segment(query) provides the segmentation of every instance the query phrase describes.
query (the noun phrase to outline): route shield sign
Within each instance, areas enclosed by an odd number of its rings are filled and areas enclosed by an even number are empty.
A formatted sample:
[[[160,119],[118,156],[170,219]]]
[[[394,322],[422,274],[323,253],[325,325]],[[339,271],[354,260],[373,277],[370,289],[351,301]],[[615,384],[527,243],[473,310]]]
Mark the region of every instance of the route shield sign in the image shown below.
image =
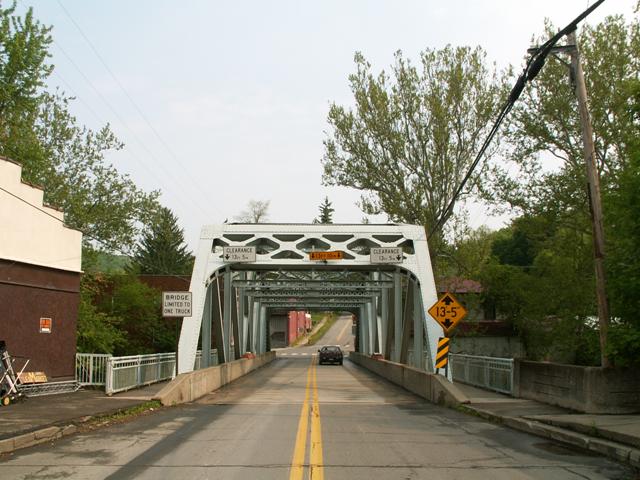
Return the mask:
[[[427,311],[442,327],[447,334],[466,316],[467,312],[465,308],[450,293],[446,293]]]
[[[403,251],[401,247],[372,247],[370,251],[370,259],[371,263],[398,264],[403,262]]]
[[[252,246],[248,247],[248,246],[241,247],[231,246],[224,246],[223,249],[223,258],[225,262],[256,262],[256,247]]]

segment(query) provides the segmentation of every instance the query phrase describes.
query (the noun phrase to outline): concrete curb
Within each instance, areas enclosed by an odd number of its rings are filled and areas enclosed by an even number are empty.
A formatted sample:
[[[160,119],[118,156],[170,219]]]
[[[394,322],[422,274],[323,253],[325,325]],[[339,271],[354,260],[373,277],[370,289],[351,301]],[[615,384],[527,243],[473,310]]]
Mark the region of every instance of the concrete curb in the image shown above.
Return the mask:
[[[571,446],[598,453],[618,461],[626,463],[636,468],[640,468],[640,450],[627,445],[565,429],[533,420],[519,417],[503,417],[486,410],[467,405],[460,405],[458,410],[476,415],[487,420],[507,426],[511,428],[541,437],[554,440]]]
[[[55,440],[65,436],[71,435],[77,432],[80,426],[96,418],[106,416],[114,415],[118,413],[137,406],[137,404],[122,408],[114,408],[101,412],[90,415],[83,416],[61,422],[43,426],[31,431],[25,431],[19,432],[13,436],[0,439],[0,455],[13,452],[20,449],[29,447]],[[149,402],[148,400],[142,400],[139,405]]]
[[[275,360],[276,352],[271,351],[251,359],[243,358],[227,363],[178,375],[152,398],[159,401],[165,406],[175,405],[194,401],[215,390]]]
[[[404,365],[386,360],[372,358],[357,352],[350,352],[348,359],[354,363],[411,392],[425,399],[431,403],[453,407],[471,402],[466,395],[455,385],[440,375],[433,374]]]
[[[72,423],[64,426],[51,426],[43,428],[30,432],[18,435],[13,437],[0,440],[0,454],[11,453],[16,450],[48,442],[76,433],[78,427]]]
[[[630,446],[634,448],[640,448],[640,438],[620,432],[609,430],[605,428],[601,428],[596,425],[592,426],[568,421],[560,420],[553,418],[548,418],[541,416],[534,415],[532,416],[524,416],[524,418],[546,424],[580,433],[593,437],[605,439],[617,443]]]

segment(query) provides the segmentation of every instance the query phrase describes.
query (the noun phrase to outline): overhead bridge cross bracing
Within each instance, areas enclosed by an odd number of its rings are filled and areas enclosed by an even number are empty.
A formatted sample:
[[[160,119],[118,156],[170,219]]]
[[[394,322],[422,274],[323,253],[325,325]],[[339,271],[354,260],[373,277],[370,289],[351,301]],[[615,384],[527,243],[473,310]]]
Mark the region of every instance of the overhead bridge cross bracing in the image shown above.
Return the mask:
[[[232,223],[202,227],[190,288],[193,295],[192,317],[184,318],[180,335],[178,369],[181,374],[193,370],[196,352],[200,341],[205,362],[211,357],[206,353],[217,348],[219,363],[228,362],[248,352],[263,353],[270,348],[268,329],[269,316],[277,311],[298,309],[353,312],[357,319],[356,349],[365,354],[381,353],[385,358],[433,372],[438,339],[443,334],[440,326],[426,314],[426,309],[437,301],[437,296],[425,232],[422,226],[398,224],[246,224]]]

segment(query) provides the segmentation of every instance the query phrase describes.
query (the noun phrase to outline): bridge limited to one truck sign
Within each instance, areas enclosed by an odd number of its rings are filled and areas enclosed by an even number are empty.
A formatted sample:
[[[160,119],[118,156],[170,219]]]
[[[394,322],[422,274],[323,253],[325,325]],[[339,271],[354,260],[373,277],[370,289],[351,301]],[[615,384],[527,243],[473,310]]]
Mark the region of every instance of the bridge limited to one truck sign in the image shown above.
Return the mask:
[[[192,292],[163,292],[162,296],[163,302],[162,301],[163,317],[192,317]]]

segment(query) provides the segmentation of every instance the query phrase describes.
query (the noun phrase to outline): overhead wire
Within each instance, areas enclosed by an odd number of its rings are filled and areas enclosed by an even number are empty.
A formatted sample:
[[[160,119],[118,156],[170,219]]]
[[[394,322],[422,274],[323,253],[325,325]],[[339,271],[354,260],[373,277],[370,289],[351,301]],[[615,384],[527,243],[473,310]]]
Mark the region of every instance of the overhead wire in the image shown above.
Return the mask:
[[[579,15],[571,22],[543,44],[538,47],[529,57],[521,74],[512,88],[506,101],[502,107],[491,129],[477,154],[459,185],[456,189],[450,201],[439,218],[429,232],[428,238],[432,237],[444,224],[451,214],[458,198],[498,130],[502,122],[519,98],[526,84],[534,79],[541,70],[545,63],[547,57],[557,42],[563,37],[576,29],[577,25],[606,0],[598,0]]]
[[[129,133],[131,136],[144,151],[163,171],[169,178],[175,179],[175,177],[171,172],[167,170],[163,164],[139,137],[122,117],[118,112],[93,83],[62,46],[58,42],[54,40],[55,45],[77,71],[89,86],[103,102],[115,117]],[[158,175],[156,171],[144,162],[139,157],[131,155],[138,162],[162,185],[166,184]],[[185,195],[196,207],[200,209],[203,214],[208,215],[202,208],[201,204],[189,195],[190,189],[182,187],[182,190],[178,196]]]
[[[76,92],[69,82],[65,80],[57,70],[53,70],[53,74],[62,81],[74,99],[78,99],[100,124],[109,123],[103,118],[97,114],[95,110],[80,96]],[[163,180],[157,175],[157,173],[144,162],[140,161],[131,151],[125,148],[122,151],[130,158],[135,161],[138,161],[143,168],[161,184],[164,184]],[[178,195],[178,200],[182,205],[188,209],[190,208],[185,201],[182,196]]]
[[[120,249],[114,247],[106,242],[75,227],[69,227],[62,219],[42,208],[32,203],[1,186],[0,185],[0,190],[40,212],[60,223],[64,226],[81,232],[83,236],[84,236],[108,249],[110,251],[115,252],[128,257],[130,256],[130,252],[126,252]],[[171,273],[165,271],[162,274],[179,277],[181,276]],[[82,257],[73,257],[73,259],[80,258]]]
[[[73,24],[97,58],[118,86],[128,100],[149,128],[154,135],[159,141],[163,147],[178,164],[182,163],[176,154],[157,130],[144,112],[134,100],[127,90],[117,77],[80,26],[70,13],[64,6],[60,0],[56,1],[65,14]],[[208,198],[207,194],[200,186],[198,181],[191,174],[186,168],[181,171],[187,175],[188,179],[200,192],[204,198]],[[206,204],[212,206],[219,214],[223,215],[214,202]]]

